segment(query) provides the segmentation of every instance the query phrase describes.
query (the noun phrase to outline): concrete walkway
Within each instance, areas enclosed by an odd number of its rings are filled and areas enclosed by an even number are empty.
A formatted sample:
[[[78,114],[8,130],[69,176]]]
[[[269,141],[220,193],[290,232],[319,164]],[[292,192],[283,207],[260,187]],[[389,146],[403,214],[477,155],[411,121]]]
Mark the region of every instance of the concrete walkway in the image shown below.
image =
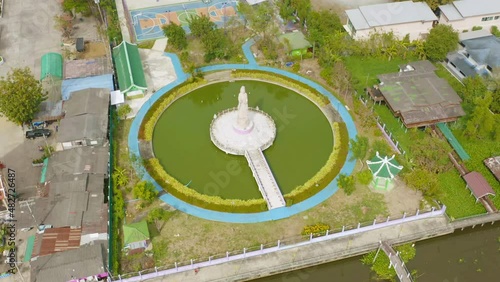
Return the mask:
[[[190,271],[177,272],[164,277],[155,277],[154,273],[139,277],[130,278],[123,281],[167,281],[171,282],[208,281],[237,281],[248,280],[301,268],[313,266],[362,254],[377,249],[380,241],[387,241],[394,245],[404,242],[412,242],[447,234],[452,233],[453,229],[444,215],[427,218],[365,232],[317,242],[312,244],[308,242],[291,246],[281,245],[277,251],[226,263],[202,267],[197,274],[191,266],[182,267]]]
[[[259,187],[259,190],[267,203],[268,209],[274,209],[282,207],[286,205],[285,201],[276,181],[274,176],[261,150],[251,150],[245,152],[245,156],[252,171],[254,177]]]

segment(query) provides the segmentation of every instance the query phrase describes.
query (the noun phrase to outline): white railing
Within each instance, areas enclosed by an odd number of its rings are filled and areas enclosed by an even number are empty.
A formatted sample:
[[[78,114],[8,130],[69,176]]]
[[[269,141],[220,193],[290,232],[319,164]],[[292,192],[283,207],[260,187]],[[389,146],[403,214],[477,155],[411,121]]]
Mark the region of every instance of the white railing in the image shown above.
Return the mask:
[[[341,238],[379,229],[428,218],[438,217],[445,215],[446,210],[446,206],[442,205],[437,211],[434,207],[429,211],[422,212],[418,209],[415,214],[410,216],[405,212],[401,218],[391,220],[390,216],[381,222],[376,219],[371,222],[359,223],[355,226],[344,226],[331,230],[326,231],[325,234],[316,237],[312,234],[309,236],[300,236],[278,240],[277,243],[264,244],[231,252],[210,256],[206,259],[192,259],[188,262],[170,264],[166,266],[147,269],[137,272],[123,274],[115,276],[110,275],[110,281],[141,281],[157,277],[167,276],[175,273],[187,271],[193,271],[193,269],[210,266],[275,252],[285,249]],[[387,240],[390,244],[414,241],[424,237],[442,235],[447,226],[443,226],[438,228],[434,227],[423,231],[399,237],[397,241]],[[357,248],[361,251],[357,252],[348,249],[345,254],[341,254],[340,258],[344,258],[365,253],[378,247],[378,242],[375,244],[370,244]],[[338,258],[340,254],[329,254]],[[286,265],[281,269],[286,272]]]

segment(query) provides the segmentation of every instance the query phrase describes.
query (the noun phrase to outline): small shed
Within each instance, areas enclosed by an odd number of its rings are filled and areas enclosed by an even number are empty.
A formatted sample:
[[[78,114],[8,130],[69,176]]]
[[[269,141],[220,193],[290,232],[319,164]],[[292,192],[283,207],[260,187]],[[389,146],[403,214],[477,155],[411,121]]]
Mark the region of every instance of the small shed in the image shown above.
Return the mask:
[[[481,198],[485,197],[489,195],[495,196],[495,193],[493,189],[481,173],[474,171],[471,172],[463,176],[463,179],[466,181],[467,185],[466,187],[470,189],[471,193],[476,198],[476,202]]]
[[[313,45],[307,41],[303,33],[299,31],[295,31],[293,32],[283,34],[278,37],[279,41],[287,46],[290,55],[293,56],[299,57],[302,55],[306,54],[309,48]]]
[[[139,222],[128,224],[124,224],[123,227],[124,249],[128,250],[130,255],[130,253],[135,253],[144,251],[148,246],[150,238],[147,222],[144,220]]]
[[[63,59],[62,55],[58,53],[51,52],[44,54],[41,58],[41,75],[40,80],[44,80],[46,77],[50,76],[54,78],[62,79],[63,75]]]
[[[76,51],[79,52],[83,52],[85,49],[84,43],[84,39],[80,37],[76,39]]]
[[[394,154],[392,157],[384,156],[385,157],[380,156],[378,152],[376,152],[376,156],[371,160],[367,161],[368,166],[373,175],[373,179],[372,184],[375,190],[379,190],[390,191],[393,187],[393,180],[396,175],[403,169],[403,166],[400,166],[398,162],[394,158]]]

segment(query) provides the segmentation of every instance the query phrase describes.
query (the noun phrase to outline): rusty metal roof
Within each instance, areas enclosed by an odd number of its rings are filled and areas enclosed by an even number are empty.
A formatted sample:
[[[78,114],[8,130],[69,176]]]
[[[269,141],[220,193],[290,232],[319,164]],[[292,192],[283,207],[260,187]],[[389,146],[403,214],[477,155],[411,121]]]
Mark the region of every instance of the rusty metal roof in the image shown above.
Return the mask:
[[[63,228],[51,228],[45,229],[44,233],[38,234],[35,241],[35,245],[32,256],[35,257],[49,255],[55,253],[73,249],[76,249],[80,247],[81,233],[81,228],[61,227]]]
[[[488,195],[495,195],[495,192],[486,180],[483,175],[482,176],[479,172],[473,171],[463,176],[463,177],[466,182],[468,187],[477,199],[481,198]]]

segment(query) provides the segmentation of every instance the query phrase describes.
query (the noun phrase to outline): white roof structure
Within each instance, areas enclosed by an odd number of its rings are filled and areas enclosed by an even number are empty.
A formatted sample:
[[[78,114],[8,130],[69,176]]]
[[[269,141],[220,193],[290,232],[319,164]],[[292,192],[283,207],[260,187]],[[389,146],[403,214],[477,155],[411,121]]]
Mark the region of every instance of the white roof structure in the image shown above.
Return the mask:
[[[246,0],[246,2],[250,5],[254,5],[267,1],[265,0]]]
[[[110,92],[111,98],[111,105],[115,105],[124,103],[125,102],[124,95],[120,90],[115,90],[117,91],[112,91]]]
[[[500,13],[500,1],[496,0],[462,0],[460,1],[455,1],[449,4],[439,6],[439,8],[446,17],[450,21],[460,20],[464,18],[471,17]]]
[[[403,2],[399,2],[362,6],[356,9],[351,9],[346,11],[347,16],[356,30],[360,30],[383,26],[417,22],[421,21],[424,22],[434,21],[438,20],[436,16],[425,2],[418,2],[407,1]]]

